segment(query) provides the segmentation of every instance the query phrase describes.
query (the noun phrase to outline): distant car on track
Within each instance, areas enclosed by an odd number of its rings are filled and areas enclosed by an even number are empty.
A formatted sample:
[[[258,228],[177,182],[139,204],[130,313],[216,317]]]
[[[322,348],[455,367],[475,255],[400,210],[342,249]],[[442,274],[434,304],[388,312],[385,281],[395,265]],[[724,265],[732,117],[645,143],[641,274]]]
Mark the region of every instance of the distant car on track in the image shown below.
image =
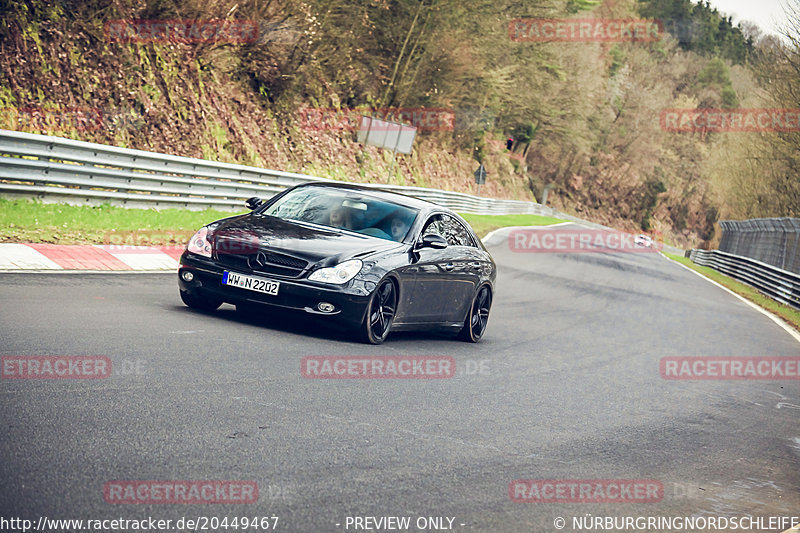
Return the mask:
[[[219,220],[202,228],[193,236],[181,258],[178,274],[180,295],[186,306],[212,311],[225,302],[233,304],[242,312],[257,313],[270,308],[296,310],[325,321],[335,321],[359,333],[364,341],[380,345],[392,330],[444,329],[458,334],[464,340],[476,342],[485,334],[494,293],[497,265],[469,226],[459,215],[438,205],[399,194],[347,184],[311,183],[293,187],[264,202],[254,197],[246,201],[251,213]]]
[[[634,239],[634,244],[639,246],[648,247],[648,248],[653,246],[653,241],[651,237],[645,234],[638,234]]]

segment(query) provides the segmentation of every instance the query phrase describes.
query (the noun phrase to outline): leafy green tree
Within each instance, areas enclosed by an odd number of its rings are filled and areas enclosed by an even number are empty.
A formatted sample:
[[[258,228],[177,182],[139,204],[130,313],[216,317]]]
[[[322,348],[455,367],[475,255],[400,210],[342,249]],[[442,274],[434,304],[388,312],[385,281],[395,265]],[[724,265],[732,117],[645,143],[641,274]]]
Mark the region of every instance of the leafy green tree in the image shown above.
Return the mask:
[[[730,17],[724,17],[706,0],[695,3],[690,0],[639,0],[640,4],[639,9],[642,16],[655,18],[662,21],[666,30],[676,38],[680,46],[685,50],[712,56],[719,56],[737,64],[746,62],[754,50],[753,40],[745,35],[740,26],[734,26]]]

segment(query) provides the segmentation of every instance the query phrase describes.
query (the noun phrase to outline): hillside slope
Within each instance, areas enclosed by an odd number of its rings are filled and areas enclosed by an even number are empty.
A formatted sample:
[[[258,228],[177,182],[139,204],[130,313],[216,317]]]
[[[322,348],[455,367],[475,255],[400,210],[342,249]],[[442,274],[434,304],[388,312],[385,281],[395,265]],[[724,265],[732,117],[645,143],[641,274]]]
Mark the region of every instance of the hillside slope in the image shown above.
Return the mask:
[[[721,136],[665,132],[659,121],[663,109],[759,104],[757,85],[746,63],[754,43],[714,12],[700,10],[714,32],[725,30],[729,44],[706,51],[693,41],[663,33],[656,42],[527,43],[514,38],[508,24],[515,16],[575,16],[613,19],[662,15],[663,2],[624,0],[606,2],[542,0],[534,10],[518,2],[384,0],[353,2],[147,0],[43,1],[5,2],[0,30],[0,104],[3,127],[134,148],[305,173],[345,180],[425,186],[476,193],[473,172],[481,161],[490,173],[481,195],[528,200],[540,197],[547,185],[550,206],[630,231],[659,231],[675,243],[695,245],[715,238],[714,222],[726,211],[726,201],[707,168]],[[390,152],[356,143],[352,119],[345,128],[340,115],[355,117],[362,111],[387,108],[446,113],[445,127],[421,127],[411,155],[398,154],[393,164]],[[214,21],[249,21],[257,30],[253,39],[163,39],[142,32],[139,21]],[[513,152],[506,151],[505,138],[514,137]]]

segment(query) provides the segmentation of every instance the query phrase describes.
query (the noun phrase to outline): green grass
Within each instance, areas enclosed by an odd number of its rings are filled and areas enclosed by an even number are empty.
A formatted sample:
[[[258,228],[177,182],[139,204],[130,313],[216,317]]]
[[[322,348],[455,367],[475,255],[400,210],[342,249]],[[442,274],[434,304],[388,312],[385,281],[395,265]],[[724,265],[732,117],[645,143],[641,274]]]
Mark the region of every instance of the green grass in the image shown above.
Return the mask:
[[[184,244],[196,230],[209,222],[235,214],[216,210],[192,211],[184,209],[130,209],[108,205],[94,206],[76,206],[64,204],[47,204],[30,200],[0,198],[0,242],[17,242],[71,244],[106,244],[153,245]],[[510,226],[548,225],[562,221],[554,218],[534,215],[476,215],[463,215],[481,238],[496,228]]]
[[[674,254],[664,253],[665,256],[690,268],[696,271],[745,298],[765,309],[778,316],[798,330],[800,330],[800,312],[790,307],[780,303],[764,295],[754,288],[731,278],[711,268],[697,265],[688,258]]]
[[[524,214],[514,215],[484,215],[464,214],[460,214],[472,227],[481,239],[490,232],[501,227],[518,226],[534,226],[551,225],[557,223],[565,222],[564,220],[546,216]]]
[[[24,242],[66,244],[123,244],[156,245],[185,243],[197,229],[210,222],[236,213],[207,209],[203,211],[190,211],[186,209],[129,209],[107,205],[93,206],[58,204],[47,204],[31,200],[0,198],[0,242]],[[483,237],[491,231],[506,226],[542,226],[564,221],[554,218],[535,215],[472,215],[463,215],[479,236]],[[248,212],[243,207],[241,212]]]
[[[129,209],[107,205],[95,206],[75,206],[63,204],[47,204],[29,200],[0,198],[0,242],[18,242],[72,244],[106,244],[151,245],[185,244],[197,229],[214,220],[235,214],[209,209],[202,211],[192,211],[184,209]],[[242,212],[247,212],[243,206]]]

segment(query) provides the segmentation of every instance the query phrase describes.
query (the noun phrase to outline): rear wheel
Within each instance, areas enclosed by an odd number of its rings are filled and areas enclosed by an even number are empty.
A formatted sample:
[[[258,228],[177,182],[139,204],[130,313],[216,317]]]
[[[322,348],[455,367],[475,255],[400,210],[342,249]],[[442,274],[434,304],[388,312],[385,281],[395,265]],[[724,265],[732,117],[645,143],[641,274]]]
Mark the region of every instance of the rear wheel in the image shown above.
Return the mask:
[[[223,301],[204,297],[184,291],[180,291],[180,296],[185,305],[191,308],[206,311],[213,311],[220,307]]]
[[[381,344],[389,334],[396,311],[397,307],[397,292],[394,284],[391,280],[386,280],[374,291],[370,299],[367,307],[367,311],[362,328],[362,339],[367,342],[373,344]]]
[[[460,339],[470,342],[478,342],[482,337],[485,332],[487,326],[492,300],[491,289],[485,285],[478,290],[473,300],[471,307],[459,336]]]

